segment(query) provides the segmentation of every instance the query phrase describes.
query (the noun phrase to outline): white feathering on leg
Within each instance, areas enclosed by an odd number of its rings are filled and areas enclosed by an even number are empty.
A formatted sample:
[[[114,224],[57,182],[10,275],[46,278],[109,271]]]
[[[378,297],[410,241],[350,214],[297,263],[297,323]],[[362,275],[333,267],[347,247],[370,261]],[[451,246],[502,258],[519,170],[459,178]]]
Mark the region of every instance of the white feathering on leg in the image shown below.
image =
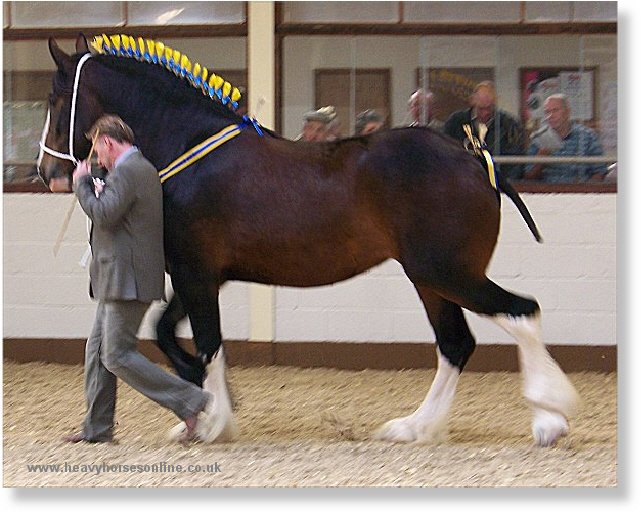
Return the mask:
[[[391,420],[384,424],[375,434],[375,438],[383,440],[398,442],[416,442],[426,444],[443,442],[447,436],[447,424],[449,412],[452,404],[460,374],[459,369],[451,364],[437,349],[438,359],[438,369],[433,382],[423,402],[411,415]]]
[[[496,315],[491,318],[518,341],[519,357],[523,379],[524,396],[531,405],[533,410],[532,430],[536,443],[541,446],[553,445],[560,437],[566,435],[569,430],[567,418],[575,414],[580,404],[580,398],[573,385],[549,353],[541,340],[540,315],[515,317],[504,315]]]
[[[206,377],[202,388],[212,394],[213,398],[207,406],[197,425],[196,430],[197,437],[205,442],[224,441],[231,441],[237,436],[238,430],[234,416],[225,378],[225,365],[223,347],[221,346],[207,367],[206,372]]]
[[[233,413],[225,378],[225,365],[222,345],[206,369],[206,378],[203,384],[203,389],[213,395],[204,411],[200,413],[196,427],[196,439],[207,442],[223,442],[232,440],[238,435],[238,430]],[[184,422],[180,422],[167,433],[170,441],[184,441],[187,430]]]

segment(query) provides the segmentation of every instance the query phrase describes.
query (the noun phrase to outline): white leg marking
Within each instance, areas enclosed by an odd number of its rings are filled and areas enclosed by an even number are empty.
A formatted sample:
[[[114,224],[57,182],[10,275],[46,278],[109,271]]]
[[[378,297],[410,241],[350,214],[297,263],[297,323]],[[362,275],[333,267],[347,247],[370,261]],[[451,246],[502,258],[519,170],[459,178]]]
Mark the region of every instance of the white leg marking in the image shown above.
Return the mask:
[[[203,384],[203,389],[211,394],[212,398],[205,409],[199,416],[196,428],[196,438],[205,442],[223,442],[232,440],[237,436],[238,431],[225,379],[225,365],[222,345],[218,352],[207,367],[206,372],[206,378]],[[168,438],[173,441],[179,441],[184,438],[186,431],[185,422],[181,422],[169,431]]]
[[[234,416],[225,378],[225,363],[222,345],[207,367],[206,372],[206,378],[203,384],[203,389],[211,393],[213,397],[199,420],[196,429],[196,433],[199,439],[206,442],[222,441],[231,441],[237,436],[238,430]]]
[[[569,430],[567,418],[575,414],[580,404],[580,399],[573,385],[548,352],[541,339],[540,316],[529,316],[513,317],[505,315],[498,315],[490,318],[517,339],[519,356],[523,380],[524,396],[533,408],[532,432],[538,445],[547,446],[554,444],[560,437],[566,435]]]
[[[408,416],[391,420],[384,424],[375,434],[375,438],[384,440],[399,442],[438,443],[445,440],[447,433],[447,423],[449,411],[454,397],[460,373],[459,369],[451,364],[437,349],[438,359],[438,366],[435,378],[424,400],[417,410]]]

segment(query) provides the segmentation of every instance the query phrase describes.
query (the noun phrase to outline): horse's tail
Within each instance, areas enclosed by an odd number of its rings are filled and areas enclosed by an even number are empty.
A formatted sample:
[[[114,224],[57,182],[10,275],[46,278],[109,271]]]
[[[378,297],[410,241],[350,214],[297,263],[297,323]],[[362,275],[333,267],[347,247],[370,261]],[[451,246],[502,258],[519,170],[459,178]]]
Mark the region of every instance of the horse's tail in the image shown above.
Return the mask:
[[[537,242],[542,243],[542,238],[538,229],[529,211],[517,192],[510,183],[497,169],[491,154],[485,143],[479,140],[470,124],[465,124],[461,127],[468,138],[464,141],[464,147],[479,160],[488,174],[491,185],[499,192],[505,193],[512,201],[519,211]]]
[[[517,192],[508,180],[504,177],[499,170],[496,174],[499,190],[507,195],[515,205],[522,216],[537,242],[542,243],[543,240],[537,227],[527,207]]]

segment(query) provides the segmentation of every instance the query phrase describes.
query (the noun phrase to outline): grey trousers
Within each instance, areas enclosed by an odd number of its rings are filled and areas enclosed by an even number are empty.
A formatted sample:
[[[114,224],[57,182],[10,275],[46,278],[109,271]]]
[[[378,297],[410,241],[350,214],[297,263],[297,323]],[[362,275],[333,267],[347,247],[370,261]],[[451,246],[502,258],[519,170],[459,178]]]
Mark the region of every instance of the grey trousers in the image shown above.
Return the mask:
[[[195,385],[167,372],[144,357],[137,349],[137,332],[149,304],[136,301],[100,301],[98,306],[92,332],[86,344],[85,357],[85,392],[87,409],[83,425],[83,434],[86,439],[94,441],[107,441],[113,439],[113,432],[116,400],[117,378],[121,379],[133,388],[160,405],[173,411],[179,418],[184,419],[195,414],[203,409],[210,395]]]

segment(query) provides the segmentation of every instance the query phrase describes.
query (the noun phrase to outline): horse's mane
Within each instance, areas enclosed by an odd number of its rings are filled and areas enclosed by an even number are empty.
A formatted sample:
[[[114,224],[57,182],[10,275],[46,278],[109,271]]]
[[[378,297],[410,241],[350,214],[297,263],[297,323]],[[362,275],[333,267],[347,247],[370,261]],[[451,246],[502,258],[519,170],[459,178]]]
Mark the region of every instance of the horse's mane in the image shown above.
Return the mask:
[[[219,115],[235,121],[241,120],[241,116],[235,112],[241,97],[240,91],[222,78],[199,64],[192,64],[189,58],[159,42],[137,38],[138,45],[135,38],[128,36],[103,36],[95,37],[91,45],[98,54],[95,59],[110,69],[131,76],[135,76],[148,87],[150,95],[161,95],[175,103],[186,103],[212,109]]]

